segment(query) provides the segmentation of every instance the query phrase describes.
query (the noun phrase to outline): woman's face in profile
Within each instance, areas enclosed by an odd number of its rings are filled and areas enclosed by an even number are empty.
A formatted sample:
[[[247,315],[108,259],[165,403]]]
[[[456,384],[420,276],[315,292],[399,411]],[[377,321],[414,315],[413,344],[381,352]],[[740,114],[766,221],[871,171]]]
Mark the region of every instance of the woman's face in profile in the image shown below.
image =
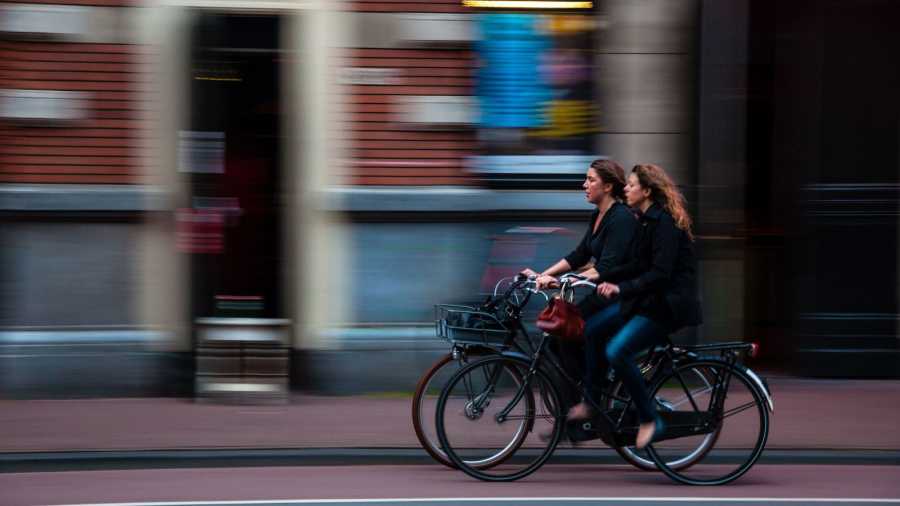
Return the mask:
[[[583,188],[585,191],[585,196],[588,201],[594,204],[600,203],[604,194],[604,182],[593,168],[589,168],[586,174],[585,180],[583,184]]]
[[[634,208],[640,208],[643,203],[649,198],[649,190],[642,187],[636,174],[630,173],[626,181],[626,185],[624,189],[627,204]]]

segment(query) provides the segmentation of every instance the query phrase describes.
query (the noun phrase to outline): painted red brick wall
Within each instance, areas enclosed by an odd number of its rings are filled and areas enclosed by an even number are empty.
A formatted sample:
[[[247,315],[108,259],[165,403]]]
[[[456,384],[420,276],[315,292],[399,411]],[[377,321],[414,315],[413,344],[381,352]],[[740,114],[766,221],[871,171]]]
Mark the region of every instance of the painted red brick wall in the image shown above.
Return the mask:
[[[468,178],[463,169],[464,159],[472,153],[475,145],[475,133],[473,129],[453,130],[430,130],[399,122],[397,116],[397,99],[404,95],[471,95],[473,83],[472,55],[470,50],[446,50],[356,49],[349,51],[344,64],[350,67],[396,69],[400,75],[395,85],[355,85],[347,87],[348,105],[350,124],[341,130],[349,137],[351,149],[350,174],[346,174],[346,183],[363,185],[468,185]]]
[[[140,90],[151,74],[142,70],[141,61],[148,55],[149,48],[134,45],[61,42],[38,42],[7,40],[0,43],[0,88],[11,89],[76,91],[85,93],[87,101],[86,118],[65,123],[34,121],[28,123],[0,121],[0,183],[136,183],[142,168],[137,149],[141,136],[150,134],[141,113],[151,107],[150,96]],[[33,0],[19,3],[83,5],[90,6],[126,6],[138,3],[125,0]]]
[[[474,129],[435,130],[400,123],[397,118],[398,98],[407,95],[472,95],[474,82],[474,54],[469,48],[366,49],[349,49],[339,65],[346,67],[392,69],[396,72],[398,79],[390,85],[354,85],[345,87],[350,123],[341,129],[351,146],[351,160],[344,166],[343,183],[365,185],[468,185],[471,181],[463,169],[464,159],[474,151],[476,138]],[[381,0],[358,0],[349,4],[349,10],[357,12],[422,13],[463,13],[471,11],[462,6],[462,0],[390,1]]]

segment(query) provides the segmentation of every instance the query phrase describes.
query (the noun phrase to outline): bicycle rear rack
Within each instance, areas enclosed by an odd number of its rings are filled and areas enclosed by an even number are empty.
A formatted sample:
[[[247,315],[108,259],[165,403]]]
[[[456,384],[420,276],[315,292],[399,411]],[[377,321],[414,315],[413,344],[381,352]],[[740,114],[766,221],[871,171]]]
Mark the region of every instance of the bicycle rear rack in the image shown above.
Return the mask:
[[[727,342],[723,343],[715,343],[686,345],[675,345],[675,347],[689,351],[749,351],[753,348],[753,343],[737,342]]]
[[[724,359],[733,354],[734,355],[744,353],[749,356],[754,356],[756,349],[755,343],[735,342],[727,342],[700,344],[681,345],[672,343],[669,339],[669,343],[675,353],[684,352],[697,355],[712,356],[718,355]],[[658,346],[657,351],[663,348]]]

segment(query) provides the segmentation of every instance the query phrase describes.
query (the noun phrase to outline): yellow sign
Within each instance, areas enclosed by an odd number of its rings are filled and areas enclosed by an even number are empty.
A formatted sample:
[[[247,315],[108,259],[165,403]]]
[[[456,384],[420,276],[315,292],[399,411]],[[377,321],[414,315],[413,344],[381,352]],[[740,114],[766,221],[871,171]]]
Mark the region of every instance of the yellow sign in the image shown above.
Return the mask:
[[[549,102],[546,114],[548,118],[548,126],[529,134],[536,137],[549,137],[558,138],[576,136],[599,131],[594,125],[590,102],[582,100],[554,100]]]
[[[592,1],[575,1],[553,0],[463,0],[463,5],[467,7],[484,8],[534,9],[590,9],[594,6]]]

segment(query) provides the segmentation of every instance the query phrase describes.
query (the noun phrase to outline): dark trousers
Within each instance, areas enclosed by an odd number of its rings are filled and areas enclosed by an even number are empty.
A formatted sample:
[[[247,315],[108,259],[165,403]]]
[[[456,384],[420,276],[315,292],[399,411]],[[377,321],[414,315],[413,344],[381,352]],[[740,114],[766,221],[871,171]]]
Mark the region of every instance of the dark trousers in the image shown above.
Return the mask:
[[[585,343],[566,341],[554,338],[550,343],[550,349],[559,357],[560,363],[570,377],[576,380],[585,379],[586,369],[586,360]],[[582,317],[587,321],[591,317],[610,305],[610,301],[591,292],[578,302],[577,306]],[[579,402],[583,392],[579,391],[562,392],[567,407]],[[602,375],[592,389],[599,392],[604,386]]]
[[[596,388],[590,388],[598,383],[598,379],[606,377],[609,365],[613,368],[631,396],[637,410],[639,421],[643,423],[653,421],[657,416],[649,397],[644,379],[635,362],[638,353],[663,342],[667,330],[664,326],[644,316],[636,315],[626,321],[620,313],[620,305],[616,303],[606,308],[589,319],[585,325],[585,367],[585,395],[597,405],[599,399]]]

